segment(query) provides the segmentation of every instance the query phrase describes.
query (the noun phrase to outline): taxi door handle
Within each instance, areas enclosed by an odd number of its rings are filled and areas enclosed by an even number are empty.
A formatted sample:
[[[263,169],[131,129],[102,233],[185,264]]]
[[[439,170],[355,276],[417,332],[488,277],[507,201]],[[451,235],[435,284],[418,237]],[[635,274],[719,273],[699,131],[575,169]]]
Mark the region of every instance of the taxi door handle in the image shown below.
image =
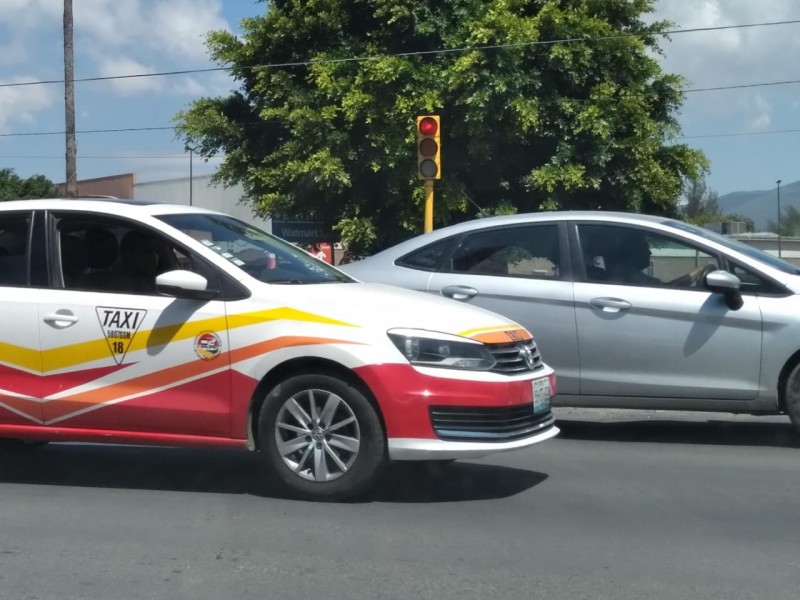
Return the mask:
[[[78,322],[79,318],[70,311],[66,310],[48,314],[43,317],[43,320],[47,323],[57,328],[66,328]]]
[[[605,312],[615,313],[631,308],[631,303],[621,299],[606,297],[592,298],[588,303],[593,307],[601,309]]]
[[[478,294],[478,290],[468,286],[460,285],[452,285],[442,288],[441,293],[445,296],[456,300],[465,301],[474,297]]]

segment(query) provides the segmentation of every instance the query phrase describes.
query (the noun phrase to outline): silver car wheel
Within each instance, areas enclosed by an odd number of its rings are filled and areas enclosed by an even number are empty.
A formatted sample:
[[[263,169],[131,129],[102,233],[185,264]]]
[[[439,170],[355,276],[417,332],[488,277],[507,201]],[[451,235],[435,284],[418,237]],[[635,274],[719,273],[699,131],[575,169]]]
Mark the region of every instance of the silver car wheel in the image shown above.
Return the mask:
[[[275,438],[278,451],[288,469],[303,479],[316,482],[326,482],[335,480],[346,474],[357,458],[361,444],[361,434],[358,422],[352,409],[343,398],[329,391],[318,389],[308,389],[294,394],[280,407],[275,424]]]

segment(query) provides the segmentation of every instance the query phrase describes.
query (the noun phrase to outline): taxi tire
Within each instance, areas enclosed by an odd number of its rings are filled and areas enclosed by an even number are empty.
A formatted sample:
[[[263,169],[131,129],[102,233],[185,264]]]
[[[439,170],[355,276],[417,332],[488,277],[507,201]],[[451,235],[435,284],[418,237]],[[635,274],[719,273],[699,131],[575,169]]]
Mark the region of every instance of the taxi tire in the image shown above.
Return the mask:
[[[36,450],[45,446],[49,443],[48,441],[32,440],[8,439],[4,438],[0,440],[0,451],[5,452],[28,452]]]
[[[784,404],[786,412],[796,430],[800,433],[800,362],[792,370],[786,380],[784,392]]]
[[[302,499],[327,502],[335,502],[355,499],[372,489],[382,474],[387,463],[386,438],[377,410],[362,392],[348,382],[337,377],[325,374],[306,374],[288,377],[268,393],[259,416],[258,428],[261,452],[271,475],[276,476],[287,492]],[[289,398],[310,389],[330,391],[344,400],[353,412],[360,430],[360,447],[354,463],[346,473],[333,481],[321,483],[303,479],[288,468],[279,452],[274,434],[276,422],[281,408]]]

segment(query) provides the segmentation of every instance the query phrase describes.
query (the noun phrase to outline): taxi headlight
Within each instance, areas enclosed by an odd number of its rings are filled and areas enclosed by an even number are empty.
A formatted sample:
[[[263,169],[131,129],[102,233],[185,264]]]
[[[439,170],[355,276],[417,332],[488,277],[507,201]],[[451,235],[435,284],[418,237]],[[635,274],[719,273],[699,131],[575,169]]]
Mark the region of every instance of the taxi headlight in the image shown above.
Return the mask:
[[[447,334],[426,331],[404,330],[392,330],[387,333],[396,347],[412,365],[483,371],[492,369],[496,363],[495,359],[483,343],[470,340]]]

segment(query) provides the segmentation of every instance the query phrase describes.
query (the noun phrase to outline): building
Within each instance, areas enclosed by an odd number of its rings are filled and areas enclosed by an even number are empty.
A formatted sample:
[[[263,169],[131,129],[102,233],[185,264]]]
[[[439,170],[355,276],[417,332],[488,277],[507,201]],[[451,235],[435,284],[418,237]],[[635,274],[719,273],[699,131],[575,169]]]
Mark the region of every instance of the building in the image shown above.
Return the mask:
[[[226,213],[266,231],[272,231],[271,220],[256,216],[251,206],[242,204],[244,194],[241,184],[228,187],[211,185],[212,174],[172,179],[137,183],[133,187],[133,199],[175,204],[190,205]]]
[[[779,257],[793,264],[800,265],[800,238],[784,236],[780,237],[775,233],[769,232],[759,232],[757,233],[745,233],[732,235],[728,236],[733,239],[757,248],[774,256]]]
[[[112,196],[118,198],[133,198],[135,183],[135,175],[132,173],[121,174],[91,179],[77,180],[77,195],[81,197],[104,196]],[[58,183],[55,188],[59,196],[66,196],[66,183]]]

